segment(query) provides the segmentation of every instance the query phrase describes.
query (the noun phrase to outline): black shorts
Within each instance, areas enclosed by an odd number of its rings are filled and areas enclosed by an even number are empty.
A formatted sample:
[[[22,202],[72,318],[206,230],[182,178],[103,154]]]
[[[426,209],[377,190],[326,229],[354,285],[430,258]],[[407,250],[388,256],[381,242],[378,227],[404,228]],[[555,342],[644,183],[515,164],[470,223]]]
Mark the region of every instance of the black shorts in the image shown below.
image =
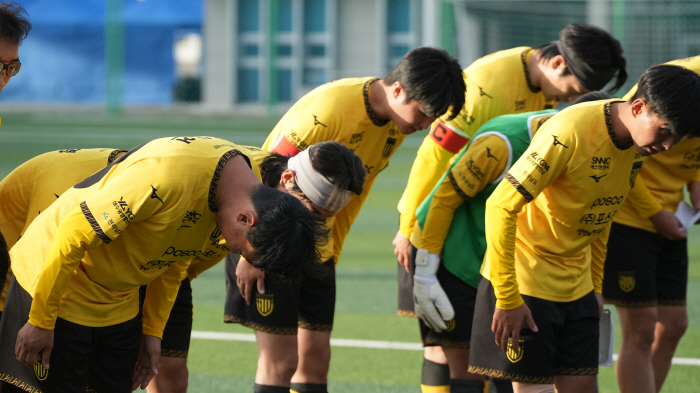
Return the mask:
[[[411,273],[407,273],[405,269],[401,264],[397,262],[398,268],[397,276],[398,280],[398,301],[397,316],[416,317],[414,306],[413,293],[413,272],[415,272],[415,247],[411,246],[411,250],[410,265],[411,269]]]
[[[332,331],[336,296],[335,265],[333,259],[327,261],[319,266],[319,277],[311,277],[305,276],[300,284],[286,281],[266,275],[265,280],[265,294],[260,294],[254,284],[253,295],[255,301],[248,306],[237,285],[235,272],[240,256],[230,253],[225,259],[225,271],[227,292],[226,297],[224,322],[231,323],[238,323],[262,332],[277,334],[296,334],[298,328],[317,331]]]
[[[190,344],[193,320],[193,305],[191,284],[189,278],[185,278],[181,283],[177,296],[164,329],[161,345],[161,356],[177,358],[187,358]],[[140,301],[142,306],[145,295],[146,286],[140,287]]]
[[[570,302],[554,302],[528,296],[522,295],[523,300],[530,310],[538,329],[537,334],[526,327],[520,330],[519,349],[515,354],[511,349],[507,355],[495,343],[495,337],[491,329],[496,300],[491,282],[482,278],[477,291],[477,299],[472,334],[469,367],[469,372],[512,381],[537,384],[553,384],[555,375],[573,375],[577,376],[594,375],[598,373],[599,316],[598,303],[593,291],[578,300]]]
[[[474,311],[477,293],[477,289],[471,286],[460,279],[447,270],[441,263],[435,275],[453,307],[455,312],[455,317],[451,320],[446,322],[448,329],[441,333],[436,332],[428,328],[419,318],[419,323],[422,342],[426,346],[440,346],[448,348],[469,349],[470,344]],[[412,246],[411,255],[411,261],[414,268],[415,257],[417,249]]]
[[[54,345],[51,353],[50,370],[45,370],[39,361],[34,366],[25,366],[16,360],[14,348],[18,331],[22,328],[28,319],[32,298],[17,282],[13,276],[10,286],[3,318],[0,322],[0,380],[31,392],[60,393],[94,391],[100,392],[131,393],[131,381],[141,340],[141,319],[140,315],[128,321],[107,327],[87,327],[58,318],[54,330]]]
[[[603,295],[606,302],[622,307],[654,307],[658,305],[675,306],[685,306],[688,276],[688,264],[687,239],[677,240],[666,239],[655,233],[613,222],[607,247],[607,256],[604,267]]]

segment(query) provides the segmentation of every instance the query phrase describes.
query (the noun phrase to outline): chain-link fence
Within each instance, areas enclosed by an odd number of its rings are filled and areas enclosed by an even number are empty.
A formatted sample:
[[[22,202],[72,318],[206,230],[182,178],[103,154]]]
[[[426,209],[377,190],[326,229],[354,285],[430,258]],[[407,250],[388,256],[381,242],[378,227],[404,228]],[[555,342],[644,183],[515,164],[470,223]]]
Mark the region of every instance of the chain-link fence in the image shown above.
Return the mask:
[[[519,46],[535,46],[558,38],[558,32],[563,25],[570,23],[588,23],[596,25],[610,32],[621,41],[627,61],[628,82],[621,90],[621,94],[627,91],[645,69],[652,65],[690,56],[700,55],[700,1],[629,1],[615,0],[541,1],[491,0],[485,1],[457,0],[455,4],[455,17],[457,21],[457,46],[460,58],[466,66],[478,57],[503,49]]]

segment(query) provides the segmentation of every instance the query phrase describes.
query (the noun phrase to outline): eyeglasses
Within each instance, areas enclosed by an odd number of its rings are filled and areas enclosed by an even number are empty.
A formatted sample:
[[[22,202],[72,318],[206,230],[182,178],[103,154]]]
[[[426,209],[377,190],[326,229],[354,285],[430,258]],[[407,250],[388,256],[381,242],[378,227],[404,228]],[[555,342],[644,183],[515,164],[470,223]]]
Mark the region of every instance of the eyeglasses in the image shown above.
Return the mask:
[[[18,74],[19,71],[21,67],[21,62],[17,61],[19,62],[4,63],[0,62],[1,67],[0,68],[0,73],[5,70],[5,74],[9,77],[12,77]]]

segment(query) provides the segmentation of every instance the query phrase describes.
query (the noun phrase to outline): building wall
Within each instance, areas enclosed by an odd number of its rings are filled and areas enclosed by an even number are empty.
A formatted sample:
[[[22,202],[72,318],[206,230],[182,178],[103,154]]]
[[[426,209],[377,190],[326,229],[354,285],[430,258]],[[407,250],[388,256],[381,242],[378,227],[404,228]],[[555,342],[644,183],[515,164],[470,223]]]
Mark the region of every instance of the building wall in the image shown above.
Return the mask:
[[[377,49],[381,35],[381,26],[375,0],[362,0],[344,1],[340,0],[338,4],[338,70],[337,74],[339,78],[350,77],[375,76],[379,75],[379,66],[380,62]]]

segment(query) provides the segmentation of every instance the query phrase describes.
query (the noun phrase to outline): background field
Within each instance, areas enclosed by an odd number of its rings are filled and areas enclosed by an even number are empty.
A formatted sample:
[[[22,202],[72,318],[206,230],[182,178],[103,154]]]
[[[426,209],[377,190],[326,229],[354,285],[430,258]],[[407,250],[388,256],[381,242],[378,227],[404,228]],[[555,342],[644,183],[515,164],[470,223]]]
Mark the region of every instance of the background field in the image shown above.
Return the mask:
[[[415,152],[425,134],[421,132],[408,138],[394,156],[388,168],[382,173],[349,235],[337,270],[338,290],[334,338],[419,343],[416,320],[396,316],[396,264],[391,243],[397,228],[398,216],[396,205],[404,187]],[[56,111],[42,114],[15,113],[3,115],[0,133],[0,179],[24,161],[44,152],[66,148],[87,148],[104,147],[128,149],[150,139],[179,135],[209,135],[225,138],[240,144],[260,145],[277,119],[209,117],[195,118],[174,113],[160,114],[125,114],[114,116],[92,113],[67,113]],[[331,365],[329,390],[336,393],[364,392],[419,392],[421,351],[334,347]],[[256,365],[256,346],[250,342],[193,339],[189,357],[190,379],[190,392],[251,392]],[[219,264],[193,282],[195,302],[194,331],[253,333],[248,328],[222,323],[224,291],[223,265]],[[690,279],[688,291],[690,326],[675,355],[684,358],[700,358],[700,230],[693,228],[690,235]],[[692,365],[674,365],[664,388],[667,392],[697,392],[700,387],[700,367]],[[618,392],[612,368],[601,368],[599,382],[602,392]]]

